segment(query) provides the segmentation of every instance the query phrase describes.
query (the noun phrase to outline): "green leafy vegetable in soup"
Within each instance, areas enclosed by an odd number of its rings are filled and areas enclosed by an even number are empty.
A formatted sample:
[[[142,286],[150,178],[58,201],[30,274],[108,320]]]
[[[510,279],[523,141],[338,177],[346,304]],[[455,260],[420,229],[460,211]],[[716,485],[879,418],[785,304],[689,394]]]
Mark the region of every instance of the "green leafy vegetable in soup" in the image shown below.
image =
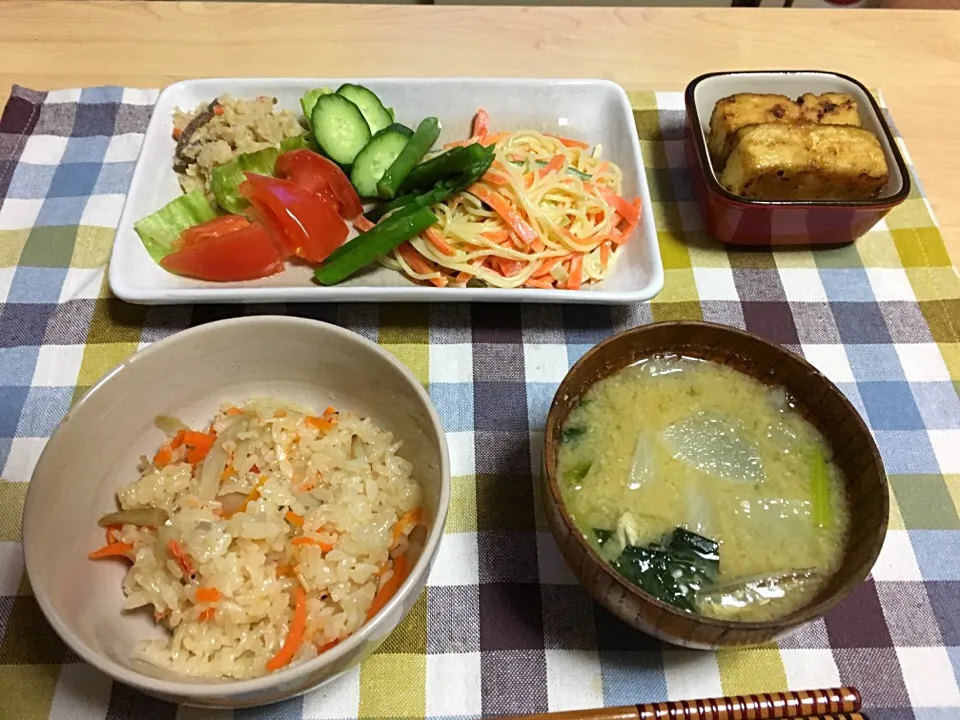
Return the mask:
[[[826,440],[795,410],[783,389],[769,387],[724,365],[677,356],[655,356],[597,383],[569,416],[561,432],[557,470],[564,501],[583,532],[615,570],[654,597],[688,611],[729,620],[759,621],[779,618],[811,602],[841,562],[850,520],[840,472],[832,462]]]

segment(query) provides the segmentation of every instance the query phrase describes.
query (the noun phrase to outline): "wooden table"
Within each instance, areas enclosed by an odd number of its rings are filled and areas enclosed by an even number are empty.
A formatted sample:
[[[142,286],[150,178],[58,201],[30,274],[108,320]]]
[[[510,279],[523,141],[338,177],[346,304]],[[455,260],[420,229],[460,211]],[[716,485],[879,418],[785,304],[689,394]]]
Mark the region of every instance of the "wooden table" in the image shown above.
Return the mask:
[[[960,265],[960,205],[953,194],[960,189],[960,55],[960,13],[951,11],[641,8],[526,8],[168,2],[67,2],[4,0],[0,16],[0,103],[13,82],[38,89],[114,84],[152,88],[196,76],[381,76],[466,75],[599,77],[613,79],[629,90],[681,90],[694,75],[711,70],[788,68],[831,69],[853,75],[871,87],[881,88],[910,150],[940,223],[955,265]]]

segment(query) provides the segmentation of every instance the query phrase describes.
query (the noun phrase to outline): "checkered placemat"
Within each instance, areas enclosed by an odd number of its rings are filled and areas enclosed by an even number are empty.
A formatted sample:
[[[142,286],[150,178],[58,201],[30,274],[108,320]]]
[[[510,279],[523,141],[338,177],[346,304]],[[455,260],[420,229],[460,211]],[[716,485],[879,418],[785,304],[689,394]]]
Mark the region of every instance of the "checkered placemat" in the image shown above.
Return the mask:
[[[388,347],[427,385],[448,432],[454,479],[449,523],[428,588],[407,620],[365,664],[324,689],[276,706],[232,713],[236,718],[468,717],[849,684],[861,689],[871,720],[945,720],[960,716],[960,286],[918,181],[909,200],[854,246],[830,251],[727,252],[704,233],[682,157],[683,99],[678,93],[633,94],[666,271],[665,289],[652,303],[629,307],[358,305],[144,307],[128,306],[110,297],[103,268],[156,91],[102,88],[42,93],[16,87],[0,123],[0,578],[0,717],[16,720],[75,718],[95,719],[198,718],[213,715],[152,700],[112,681],[78,660],[53,634],[29,591],[19,542],[21,510],[32,468],[50,433],[78,394],[137,348],[195,324],[240,313],[279,312],[334,321]],[[711,320],[745,328],[800,352],[839,384],[871,425],[890,476],[893,515],[885,547],[870,579],[830,615],[773,646],[713,653],[672,649],[629,629],[595,606],[568,573],[546,527],[535,488],[544,418],[558,381],[587,348],[617,330],[648,322],[682,318]]]

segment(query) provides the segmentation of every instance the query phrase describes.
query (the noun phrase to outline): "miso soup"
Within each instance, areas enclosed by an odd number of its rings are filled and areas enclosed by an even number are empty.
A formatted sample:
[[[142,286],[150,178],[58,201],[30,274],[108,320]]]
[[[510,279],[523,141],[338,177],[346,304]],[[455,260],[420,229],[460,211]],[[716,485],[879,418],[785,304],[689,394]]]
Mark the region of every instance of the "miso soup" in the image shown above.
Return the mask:
[[[563,500],[583,533],[618,572],[655,597],[683,609],[714,618],[741,621],[774,620],[810,603],[841,563],[850,519],[841,474],[832,462],[830,448],[818,431],[797,412],[783,388],[771,388],[731,368],[710,361],[674,356],[656,356],[622,370],[594,385],[570,414],[562,430],[557,469]]]

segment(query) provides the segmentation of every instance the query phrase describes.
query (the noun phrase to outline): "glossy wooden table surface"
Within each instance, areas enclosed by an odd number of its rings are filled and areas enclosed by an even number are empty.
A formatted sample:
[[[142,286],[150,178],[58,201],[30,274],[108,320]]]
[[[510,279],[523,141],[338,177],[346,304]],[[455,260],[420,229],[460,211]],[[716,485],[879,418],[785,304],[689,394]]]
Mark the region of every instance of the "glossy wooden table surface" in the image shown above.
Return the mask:
[[[410,76],[459,75],[603,77],[615,80],[629,90],[681,90],[692,77],[703,72],[727,69],[829,69],[851,74],[869,86],[882,89],[936,212],[955,265],[960,263],[960,132],[960,11],[641,8],[489,7],[218,3],[39,1],[1,0],[0,5],[0,103],[13,82],[38,89],[114,84],[155,88],[181,79],[202,76]]]

